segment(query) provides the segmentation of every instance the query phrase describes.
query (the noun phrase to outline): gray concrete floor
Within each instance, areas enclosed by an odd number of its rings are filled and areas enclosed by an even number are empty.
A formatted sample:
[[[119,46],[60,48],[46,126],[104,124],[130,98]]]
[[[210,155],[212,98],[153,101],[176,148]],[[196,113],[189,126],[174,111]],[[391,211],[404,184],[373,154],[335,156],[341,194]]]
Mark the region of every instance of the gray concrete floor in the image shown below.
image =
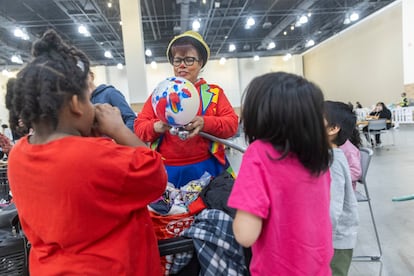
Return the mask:
[[[390,133],[382,136],[383,147],[374,149],[374,153],[367,176],[367,182],[372,205],[383,253],[379,261],[373,262],[367,262],[353,261],[348,276],[403,276],[414,275],[414,200],[394,203],[391,199],[396,196],[414,194],[414,126],[406,126],[402,125],[394,131],[395,142],[393,146]],[[360,224],[357,246],[354,251],[354,256],[366,255],[378,256],[379,252],[369,212],[368,204],[364,202],[359,202]],[[231,149],[227,155],[236,172],[240,166],[241,154]],[[233,141],[238,144],[244,144],[241,136]],[[362,188],[361,184],[358,189]]]

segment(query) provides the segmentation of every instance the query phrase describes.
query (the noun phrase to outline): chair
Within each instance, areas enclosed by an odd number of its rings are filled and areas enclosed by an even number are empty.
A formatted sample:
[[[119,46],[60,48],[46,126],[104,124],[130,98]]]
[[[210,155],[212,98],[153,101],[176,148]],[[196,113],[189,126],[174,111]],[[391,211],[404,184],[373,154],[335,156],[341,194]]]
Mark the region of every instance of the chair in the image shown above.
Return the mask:
[[[396,144],[395,143],[395,140],[394,133],[392,129],[387,129],[387,119],[379,119],[375,120],[370,120],[369,119],[367,128],[368,132],[368,137],[371,137],[371,135],[384,134],[389,133],[391,130],[392,136],[392,145]]]
[[[361,164],[362,174],[360,179],[358,182],[362,184],[364,188],[364,192],[362,193],[358,191],[355,192],[356,198],[358,202],[367,202],[369,207],[370,215],[374,230],[379,253],[378,255],[358,256],[354,256],[353,259],[355,261],[379,261],[382,255],[382,250],[380,241],[376,225],[372,207],[371,203],[371,199],[369,195],[366,178],[368,170],[373,153],[372,149],[366,148],[360,148]]]

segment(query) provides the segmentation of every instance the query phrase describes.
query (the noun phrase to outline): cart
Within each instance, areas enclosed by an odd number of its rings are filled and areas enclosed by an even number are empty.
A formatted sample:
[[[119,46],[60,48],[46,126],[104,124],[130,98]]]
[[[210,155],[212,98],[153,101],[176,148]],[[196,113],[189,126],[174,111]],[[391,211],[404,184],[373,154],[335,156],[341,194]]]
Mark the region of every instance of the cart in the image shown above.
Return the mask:
[[[158,245],[161,257],[177,254],[181,254],[187,252],[194,252],[195,250],[193,239],[179,236],[170,238],[158,240]],[[189,263],[181,270],[176,274],[169,274],[172,275],[183,275],[188,276],[195,275],[199,275],[200,267],[196,254],[193,255]],[[244,153],[245,151],[245,147],[241,146],[230,140],[218,138],[212,135],[205,133],[201,132],[200,135],[204,137],[213,141],[218,142],[226,146],[226,148],[230,150],[235,150]],[[251,250],[245,248],[244,253],[247,268],[251,258]],[[247,269],[246,275],[250,275]]]

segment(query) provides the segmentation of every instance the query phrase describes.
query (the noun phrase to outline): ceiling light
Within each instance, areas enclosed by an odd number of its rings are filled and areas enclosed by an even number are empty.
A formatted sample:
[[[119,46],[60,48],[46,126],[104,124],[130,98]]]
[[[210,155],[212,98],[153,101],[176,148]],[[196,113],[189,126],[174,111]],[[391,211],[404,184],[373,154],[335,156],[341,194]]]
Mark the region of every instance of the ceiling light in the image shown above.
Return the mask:
[[[305,45],[305,47],[310,47],[315,45],[315,43],[313,39],[311,39],[307,41]]]
[[[292,31],[295,29],[295,26],[292,25],[290,28]]]
[[[260,57],[257,55],[256,54],[253,58],[254,61],[259,61]]]
[[[306,15],[302,15],[299,20],[300,25],[301,24],[304,24],[308,22],[308,17]]]
[[[192,26],[192,30],[194,31],[198,31],[200,29],[201,25],[199,21],[199,19],[198,21],[197,19],[193,21]]]
[[[310,11],[307,15],[308,18],[310,18],[312,14]]]
[[[149,57],[153,56],[152,55],[152,53],[151,49],[146,49],[145,51],[145,55]]]
[[[104,52],[104,56],[107,58],[113,58],[113,56],[111,52],[112,51],[107,50]]]
[[[14,63],[19,64],[23,64],[23,61],[20,55],[18,55],[14,54],[13,56],[12,54],[11,61]]]
[[[255,25],[255,21],[253,17],[249,17],[246,22],[245,27],[245,29],[249,29],[253,26]]]
[[[123,26],[122,25],[122,21],[119,21],[119,25]]]
[[[84,25],[80,25],[78,28],[78,32],[81,34],[82,34],[86,37],[87,37],[91,36],[89,31]]]
[[[229,52],[232,52],[236,50],[236,48],[235,44],[230,44],[229,47]]]
[[[121,70],[123,69],[123,64],[122,63],[118,63],[117,66],[118,69]]]
[[[157,67],[157,63],[154,61],[153,60],[150,64],[151,68],[156,69]]]
[[[207,1],[206,0],[202,0],[202,3],[205,4],[206,4]]]
[[[226,59],[227,58],[223,57],[219,60],[219,64],[224,65],[226,63]]]
[[[275,48],[276,46],[276,45],[273,41],[269,43],[267,47],[267,50],[270,50]]]
[[[284,35],[286,36],[287,35],[287,31],[284,31],[283,34]]]
[[[287,53],[283,58],[284,61],[287,61],[292,58],[292,55],[289,53]]]
[[[107,3],[108,8],[112,8],[112,3],[110,2]]]
[[[220,2],[216,1],[214,4],[215,8],[220,8]]]
[[[14,36],[15,36],[24,40],[29,40],[29,36],[26,31],[20,28],[16,28],[14,31]]]
[[[353,21],[357,21],[359,18],[359,14],[355,12],[352,12],[352,13],[349,18],[351,22],[352,21],[353,23]]]
[[[87,29],[84,25],[80,25],[78,28],[78,32],[82,34],[84,34],[89,31]]]

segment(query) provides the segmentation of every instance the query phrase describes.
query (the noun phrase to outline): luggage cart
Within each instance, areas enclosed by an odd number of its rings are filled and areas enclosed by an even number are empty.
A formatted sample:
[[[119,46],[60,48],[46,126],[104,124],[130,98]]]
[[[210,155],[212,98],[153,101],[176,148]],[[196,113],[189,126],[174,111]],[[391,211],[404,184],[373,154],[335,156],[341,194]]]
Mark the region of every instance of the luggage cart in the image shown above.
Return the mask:
[[[158,241],[158,246],[161,257],[174,254],[188,252],[195,250],[192,239],[178,236],[179,237],[175,237],[161,240]],[[237,144],[233,141],[229,139],[222,139],[206,133],[200,131],[199,135],[212,141],[220,143],[231,149],[237,150],[241,153],[245,152],[246,148],[242,146]],[[185,276],[198,275],[198,271],[200,270],[200,266],[197,259],[196,254],[194,254],[192,259],[189,264],[185,267],[178,273],[173,275],[180,276]],[[251,253],[250,249],[244,249],[245,252],[247,263],[250,263]],[[249,272],[246,273],[249,275]]]

